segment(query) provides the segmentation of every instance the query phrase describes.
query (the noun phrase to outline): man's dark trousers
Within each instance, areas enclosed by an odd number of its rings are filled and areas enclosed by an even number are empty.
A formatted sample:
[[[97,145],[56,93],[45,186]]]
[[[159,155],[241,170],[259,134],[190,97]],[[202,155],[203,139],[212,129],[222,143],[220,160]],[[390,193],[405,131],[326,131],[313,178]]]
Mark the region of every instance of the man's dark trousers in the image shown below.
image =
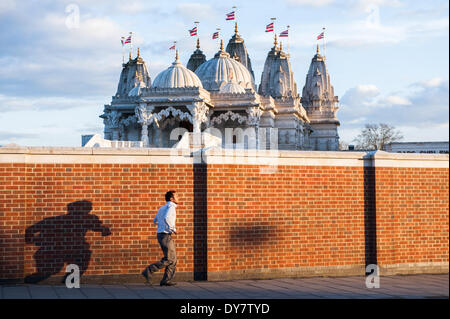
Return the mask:
[[[175,244],[172,238],[171,234],[163,233],[157,233],[157,238],[163,252],[164,256],[161,261],[151,264],[149,267],[150,272],[153,273],[158,270],[166,266],[164,275],[161,281],[162,285],[172,280],[174,276],[176,268],[177,260],[176,253]]]

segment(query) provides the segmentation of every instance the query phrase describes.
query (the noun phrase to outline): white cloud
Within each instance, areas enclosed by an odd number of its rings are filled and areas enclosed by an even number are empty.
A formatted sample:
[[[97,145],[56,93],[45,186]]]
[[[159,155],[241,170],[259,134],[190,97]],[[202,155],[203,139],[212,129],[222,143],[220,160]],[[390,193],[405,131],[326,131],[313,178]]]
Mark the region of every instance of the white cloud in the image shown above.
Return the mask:
[[[179,15],[188,23],[192,23],[192,26],[194,26],[194,22],[198,20],[215,20],[218,13],[214,10],[212,6],[208,4],[196,3],[184,3],[177,5],[175,13]]]
[[[300,5],[317,7],[321,7],[329,5],[334,3],[336,1],[334,0],[286,0],[288,4],[295,5]]]
[[[11,11],[15,9],[16,7],[16,2],[13,0],[3,0],[1,1],[0,2],[0,15],[6,14]]]
[[[361,110],[364,106],[365,107],[369,106],[373,104],[373,99],[380,95],[380,90],[376,86],[371,84],[365,85],[359,85],[346,91],[341,99],[341,103],[345,105],[350,106],[353,108],[357,108]]]
[[[0,94],[0,112],[4,113],[6,112],[21,111],[60,110],[65,110],[75,108],[92,106],[101,108],[101,104],[98,104],[98,99],[92,99],[84,97],[80,98],[53,97],[31,98],[16,96],[8,96]]]
[[[117,9],[121,12],[129,14],[135,14],[144,11],[146,8],[145,3],[141,1],[131,0],[129,0],[125,2],[121,1],[117,4]]]
[[[385,98],[385,102],[392,105],[411,105],[412,103],[407,98],[399,96],[388,96]]]
[[[420,87],[430,88],[434,88],[439,87],[446,84],[446,82],[448,87],[448,81],[440,77],[436,77],[429,80],[424,81],[413,84],[413,86]]]
[[[400,7],[405,5],[402,1],[396,0],[357,0],[351,2],[351,7],[356,10],[367,13],[371,12],[376,8],[380,8],[385,6],[394,7]]]
[[[420,39],[429,39],[448,35],[449,23],[448,15],[446,16],[433,14],[425,15],[419,10],[413,11],[409,10],[410,6],[403,2],[397,1],[375,0],[359,0],[351,2],[344,11],[355,18],[347,19],[343,22],[338,24],[334,24],[332,29],[327,34],[328,45],[343,48],[375,46],[386,44],[395,44],[406,41],[416,41]],[[382,8],[387,6],[391,7],[389,10]]]
[[[440,78],[436,78],[415,83],[394,94],[383,94],[375,85],[359,85],[346,91],[341,100],[341,107],[338,115],[341,123],[341,129],[347,141],[352,139],[348,137],[367,123],[377,123],[384,122],[395,126],[401,130],[406,139],[410,141],[443,140],[448,140],[448,136],[449,102],[449,81]]]

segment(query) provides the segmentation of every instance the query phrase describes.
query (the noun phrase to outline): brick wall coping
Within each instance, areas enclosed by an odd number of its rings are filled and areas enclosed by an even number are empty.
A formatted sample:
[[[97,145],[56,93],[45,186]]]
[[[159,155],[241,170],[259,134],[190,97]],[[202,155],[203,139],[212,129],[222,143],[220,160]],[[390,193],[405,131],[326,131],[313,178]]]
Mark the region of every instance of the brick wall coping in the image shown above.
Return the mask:
[[[358,167],[365,166],[388,167],[416,167],[449,168],[449,154],[430,154],[390,153],[382,151],[370,152],[344,152],[322,151],[250,150],[238,150],[224,149],[217,147],[207,148],[193,153],[188,150],[169,148],[95,148],[73,147],[0,147],[0,163],[98,163],[149,164],[188,164],[199,163],[202,158],[206,164],[235,164],[273,166],[280,165],[313,166],[353,166]]]
[[[449,154],[423,154],[401,153],[390,153],[382,151],[362,152],[346,152],[324,151],[290,151],[282,150],[278,151],[264,150],[259,151],[251,150],[232,150],[215,147],[204,150],[203,158],[207,164],[248,164],[271,165],[328,166],[366,166],[371,167],[375,166],[380,167],[416,167],[449,168]]]

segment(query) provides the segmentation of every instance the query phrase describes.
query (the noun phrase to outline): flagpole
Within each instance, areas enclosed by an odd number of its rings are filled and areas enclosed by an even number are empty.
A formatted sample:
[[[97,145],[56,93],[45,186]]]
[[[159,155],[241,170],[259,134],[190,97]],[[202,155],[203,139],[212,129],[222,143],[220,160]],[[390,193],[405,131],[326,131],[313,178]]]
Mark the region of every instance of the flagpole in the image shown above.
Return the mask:
[[[218,44],[220,43],[220,39],[221,35],[220,32],[221,28],[216,28],[216,29],[218,33],[218,38],[217,36]]]
[[[323,27],[323,33],[324,33],[323,37],[323,41],[324,55],[324,60],[326,60],[326,49],[325,34],[325,27]]]
[[[125,47],[125,37],[121,37],[122,41],[122,55],[123,65],[124,63]]]
[[[198,27],[199,23],[200,22],[196,21],[193,23],[196,25],[197,33],[197,39],[199,39],[199,31]]]
[[[132,32],[129,32],[130,38],[130,55],[132,58],[133,47]]]
[[[271,18],[271,19],[273,22],[273,26],[274,38],[274,42],[276,38],[276,34],[275,23],[276,18]]]
[[[235,18],[235,23],[237,23],[237,8],[238,7],[234,6],[232,8],[234,12]]]
[[[290,37],[290,33],[289,31],[290,27],[291,26],[287,25],[288,35],[288,40],[287,38],[288,42],[288,57],[290,57],[290,43],[289,39]]]

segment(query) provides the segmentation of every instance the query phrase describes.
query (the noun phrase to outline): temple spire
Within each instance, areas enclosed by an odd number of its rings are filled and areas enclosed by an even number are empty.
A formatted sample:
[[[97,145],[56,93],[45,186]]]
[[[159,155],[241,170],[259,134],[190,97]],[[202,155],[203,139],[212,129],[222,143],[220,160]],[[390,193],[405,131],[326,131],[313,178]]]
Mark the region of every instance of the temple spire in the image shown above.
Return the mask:
[[[277,43],[278,45],[277,39],[277,35],[275,32],[274,39],[274,44],[275,50],[277,47]]]
[[[221,40],[220,47],[220,51],[224,51],[223,42],[222,38]]]
[[[130,51],[129,55],[129,59],[131,62],[132,58],[132,53]]]
[[[198,37],[197,39],[197,43],[196,48],[199,49],[200,49],[200,42]]]
[[[238,32],[238,25],[236,21],[235,23],[235,33],[237,36]]]
[[[176,51],[176,62],[179,62],[179,52],[177,48]]]
[[[316,53],[319,54],[319,44],[317,44]]]
[[[139,59],[140,55],[140,48],[138,48],[137,56]]]

